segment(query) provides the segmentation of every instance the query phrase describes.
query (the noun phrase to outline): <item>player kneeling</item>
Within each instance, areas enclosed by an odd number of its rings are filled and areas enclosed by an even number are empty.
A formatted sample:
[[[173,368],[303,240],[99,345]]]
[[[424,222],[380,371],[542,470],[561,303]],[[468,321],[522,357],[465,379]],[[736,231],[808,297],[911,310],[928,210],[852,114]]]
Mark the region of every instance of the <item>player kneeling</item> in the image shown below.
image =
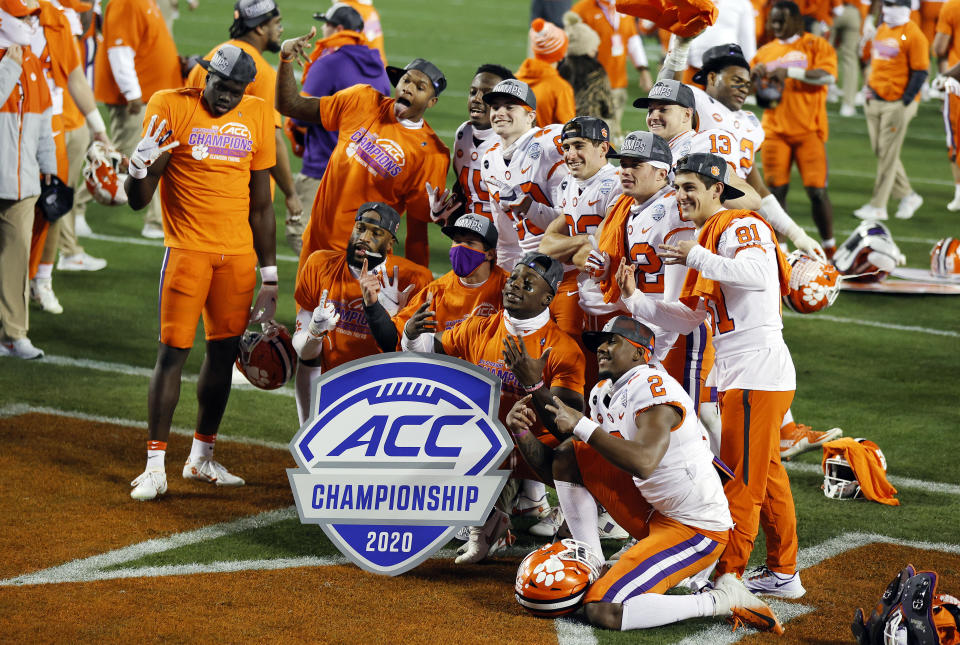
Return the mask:
[[[589,417],[555,399],[546,409],[555,415],[557,430],[569,437],[552,451],[528,434],[537,417],[524,397],[511,409],[506,422],[528,462],[540,473],[550,473],[573,539],[585,544],[580,548],[555,550],[539,570],[531,570],[534,584],[543,572],[541,584],[567,559],[585,549],[591,553],[586,560],[603,559],[595,524],[597,502],[638,541],[611,568],[593,582],[582,596],[587,618],[596,626],[622,630],[655,627],[694,617],[730,616],[735,625],[744,623],[780,634],[783,628],[768,605],[748,591],[733,573],[718,577],[712,590],[690,595],[664,595],[686,577],[709,575],[726,544],[732,521],[711,451],[693,413],[694,404],[680,385],[665,372],[647,364],[654,347],[653,332],[627,315],[610,320],[600,332],[584,332],[584,346],[597,353],[600,381],[591,391]],[[557,593],[570,601],[570,611],[579,603],[566,585],[558,585],[556,593],[542,588],[541,594]],[[518,572],[518,598],[532,594],[520,591],[529,576]]]

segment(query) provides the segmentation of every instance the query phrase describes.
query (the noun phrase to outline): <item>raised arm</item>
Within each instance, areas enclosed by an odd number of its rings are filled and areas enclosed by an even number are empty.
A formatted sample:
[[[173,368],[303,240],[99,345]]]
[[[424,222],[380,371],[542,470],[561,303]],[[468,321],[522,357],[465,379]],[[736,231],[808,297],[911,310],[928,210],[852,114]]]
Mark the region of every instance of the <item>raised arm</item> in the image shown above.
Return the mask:
[[[309,61],[306,51],[307,46],[316,33],[316,28],[312,27],[309,33],[301,37],[284,41],[281,47],[280,60],[278,68],[276,93],[277,109],[281,114],[304,121],[314,123],[319,122],[318,108],[319,104],[319,99],[312,97],[304,97],[299,93],[297,83],[293,75],[293,63],[298,60],[301,64]]]

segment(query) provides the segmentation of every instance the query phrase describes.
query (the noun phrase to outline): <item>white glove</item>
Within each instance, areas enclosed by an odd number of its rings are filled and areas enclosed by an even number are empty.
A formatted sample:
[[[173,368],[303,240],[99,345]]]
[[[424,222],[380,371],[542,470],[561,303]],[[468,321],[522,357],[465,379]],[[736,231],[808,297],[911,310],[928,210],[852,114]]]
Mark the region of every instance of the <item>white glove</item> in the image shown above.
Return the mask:
[[[328,290],[323,290],[318,306],[314,309],[308,330],[312,337],[320,337],[336,328],[338,322],[340,317],[333,304],[326,301]]]
[[[821,245],[807,234],[803,229],[797,226],[796,230],[792,231],[789,236],[796,248],[813,258],[819,260],[825,264],[827,260],[824,250]]]
[[[249,324],[258,323],[267,323],[274,317],[277,305],[278,285],[274,284],[262,284],[252,308],[249,320]]]
[[[460,201],[449,189],[445,189],[440,193],[441,187],[434,188],[428,181],[425,185],[428,196],[431,220],[441,225],[446,225],[450,216],[462,205]]]
[[[950,94],[960,95],[960,82],[956,79],[951,77],[947,77],[945,81],[943,86],[943,90]]]
[[[864,20],[862,30],[862,35],[861,42],[872,40],[876,33],[877,32],[873,15],[868,15]]]
[[[605,280],[609,272],[610,257],[608,253],[594,249],[590,251],[589,255],[585,261],[585,268],[594,280]]]
[[[408,285],[403,291],[399,291],[399,268],[395,266],[393,272],[393,279],[392,283],[385,272],[381,272],[381,279],[382,287],[378,299],[391,317],[396,315],[398,311],[406,305],[413,291],[415,284]]]
[[[136,179],[141,179],[146,176],[148,167],[157,161],[161,154],[178,146],[180,141],[167,142],[172,135],[172,130],[165,130],[166,120],[161,121],[159,125],[154,129],[158,115],[152,115],[145,136],[138,144],[130,159],[130,167],[129,174]]]

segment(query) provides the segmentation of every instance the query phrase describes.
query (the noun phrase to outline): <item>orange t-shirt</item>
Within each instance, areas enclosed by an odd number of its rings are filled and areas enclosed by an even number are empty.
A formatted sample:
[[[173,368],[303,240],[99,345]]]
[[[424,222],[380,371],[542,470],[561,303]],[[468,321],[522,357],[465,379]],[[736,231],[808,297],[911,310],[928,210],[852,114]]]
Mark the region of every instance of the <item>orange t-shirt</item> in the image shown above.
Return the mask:
[[[557,123],[563,124],[576,116],[576,109],[573,89],[569,82],[562,78],[555,68],[548,63],[535,59],[526,59],[516,73],[516,78],[528,84],[535,95],[537,105],[536,114],[538,128]]]
[[[597,59],[606,71],[613,89],[626,88],[628,84],[626,63],[627,59],[627,44],[630,38],[637,34],[635,22],[632,16],[617,15],[613,10],[609,19],[596,0],[581,0],[572,7],[572,11],[580,15],[584,23],[593,29],[600,37],[600,43],[597,55]]]
[[[948,0],[942,6],[936,26],[936,32],[944,34],[950,37],[950,46],[948,52],[948,65],[951,67],[960,61],[960,0]]]
[[[114,79],[107,53],[109,48],[126,46],[134,50],[134,63],[142,94],[141,101],[148,102],[154,93],[160,90],[176,88],[182,85],[179,61],[176,46],[161,13],[154,0],[111,0],[105,7],[102,26],[103,42],[96,52],[94,93],[97,101],[117,105],[127,103]]]
[[[160,191],[166,247],[234,255],[249,253],[253,248],[253,235],[249,224],[251,171],[271,168],[276,162],[276,144],[272,110],[259,98],[245,95],[235,109],[220,117],[213,116],[202,103],[202,90],[194,87],[156,92],[148,104],[144,120],[144,134],[153,114],[158,116],[157,123],[165,119],[173,133],[170,141],[179,141],[180,145],[173,149],[160,183]]]
[[[926,70],[929,66],[929,43],[919,27],[912,21],[907,21],[903,26],[891,27],[884,23],[880,24],[872,41],[868,42],[864,55],[870,57],[871,67],[868,86],[878,97],[886,101],[900,100],[906,88],[911,71]],[[921,100],[919,91],[915,100]]]
[[[798,136],[814,132],[825,142],[828,135],[828,123],[826,105],[828,86],[811,84],[787,77],[780,102],[775,108],[765,110],[762,117],[762,126],[767,137],[780,136],[785,137]],[[751,67],[761,62],[770,70],[781,68],[819,69],[837,78],[837,53],[825,39],[805,32],[792,42],[776,39],[760,48],[751,62]]]
[[[319,99],[317,121],[329,131],[339,131],[339,138],[317,190],[310,220],[304,232],[301,260],[305,260],[311,252],[321,249],[344,251],[353,228],[357,209],[364,203],[374,201],[383,202],[417,220],[430,222],[429,205],[425,185],[428,181],[434,186],[445,186],[450,157],[448,149],[425,120],[419,128],[409,128],[400,123],[394,115],[394,99],[385,97],[368,85],[357,85]]]
[[[361,287],[347,265],[345,252],[340,251],[322,250],[312,253],[299,270],[296,281],[295,298],[298,307],[302,310],[312,311],[318,306],[323,290],[328,290],[327,302],[333,304],[340,316],[336,328],[324,339],[321,357],[324,372],[352,360],[382,352],[372,335],[364,312]],[[399,268],[399,287],[401,291],[413,283],[415,290],[420,290],[430,282],[432,275],[428,270],[405,259],[391,254],[384,261],[386,274],[392,281],[394,268]]]
[[[382,27],[379,14],[370,2],[360,2],[357,0],[340,0],[344,3],[357,10],[364,22],[363,33],[369,42],[369,46],[379,50],[383,64],[387,65],[387,58],[385,53],[384,38]]]
[[[41,10],[39,21],[42,28],[44,44],[42,51],[38,52],[34,51],[41,63],[50,87],[54,114],[62,115],[61,128],[71,130],[76,128],[75,116],[79,116],[79,125],[85,125],[85,119],[76,107],[69,95],[67,86],[69,74],[82,66],[76,41],[72,34],[70,24],[63,12],[46,0],[42,0],[40,4]],[[67,103],[73,108],[68,118]]]
[[[503,358],[504,341],[509,334],[504,323],[504,310],[487,317],[473,316],[442,333],[442,345],[445,354],[468,361],[492,373],[502,380],[499,417],[502,422],[514,403],[526,395],[513,373],[507,368]],[[559,387],[582,393],[584,385],[585,357],[575,341],[551,319],[542,328],[523,337],[527,352],[536,360],[549,347],[553,347],[544,367],[543,378],[546,387]],[[542,435],[544,431],[539,423],[535,434]]]
[[[257,71],[255,80],[246,86],[245,93],[263,99],[274,112],[275,127],[282,127],[282,117],[276,109],[276,70],[269,64],[256,47],[242,40],[230,40],[214,48],[203,58],[210,61],[215,53],[222,46],[227,44],[237,46],[251,56],[255,63]],[[204,88],[207,72],[201,65],[196,65],[189,73],[184,83],[185,87]]]

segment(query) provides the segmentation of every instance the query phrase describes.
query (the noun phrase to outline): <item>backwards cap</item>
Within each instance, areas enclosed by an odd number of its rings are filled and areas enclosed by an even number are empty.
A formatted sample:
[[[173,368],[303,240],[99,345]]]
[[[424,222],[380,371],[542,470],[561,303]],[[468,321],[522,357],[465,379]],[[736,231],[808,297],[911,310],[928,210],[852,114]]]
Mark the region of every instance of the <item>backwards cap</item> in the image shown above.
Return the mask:
[[[728,182],[731,171],[726,161],[719,156],[707,153],[695,153],[682,158],[677,163],[675,170],[677,174],[684,172],[692,172],[724,184],[724,189],[720,197],[721,201],[725,201],[743,196],[744,192],[731,186]]]
[[[524,265],[530,268],[540,275],[547,283],[551,289],[552,293],[556,294],[559,284],[563,277],[563,266],[561,262],[547,255],[536,252],[529,252],[522,257],[518,262],[516,266]]]
[[[648,361],[654,350],[655,342],[655,336],[646,326],[629,316],[617,316],[606,323],[600,332],[586,331],[582,335],[584,345],[590,352],[596,352],[600,345],[607,341],[612,335],[619,335],[623,337],[634,346],[646,350],[646,357]]]
[[[407,71],[416,70],[425,74],[430,79],[437,97],[446,88],[447,82],[444,75],[441,70],[432,63],[422,58],[416,58],[402,69],[394,66],[386,66],[386,72],[392,86],[396,87],[397,84]]]

